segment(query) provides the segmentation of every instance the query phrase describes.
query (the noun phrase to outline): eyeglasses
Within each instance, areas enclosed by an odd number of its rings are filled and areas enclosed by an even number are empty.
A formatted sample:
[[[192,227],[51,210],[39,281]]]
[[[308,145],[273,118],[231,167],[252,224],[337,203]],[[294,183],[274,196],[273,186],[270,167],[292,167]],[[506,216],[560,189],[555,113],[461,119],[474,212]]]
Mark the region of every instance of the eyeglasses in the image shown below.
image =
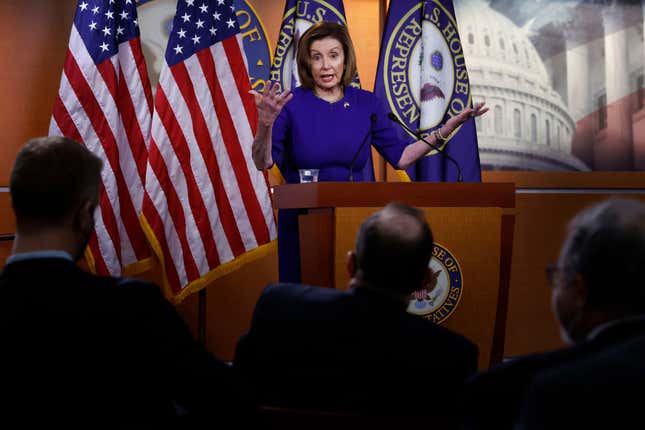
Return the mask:
[[[560,281],[562,274],[562,269],[555,263],[551,263],[546,266],[545,271],[546,277],[551,287],[555,287],[556,283]]]

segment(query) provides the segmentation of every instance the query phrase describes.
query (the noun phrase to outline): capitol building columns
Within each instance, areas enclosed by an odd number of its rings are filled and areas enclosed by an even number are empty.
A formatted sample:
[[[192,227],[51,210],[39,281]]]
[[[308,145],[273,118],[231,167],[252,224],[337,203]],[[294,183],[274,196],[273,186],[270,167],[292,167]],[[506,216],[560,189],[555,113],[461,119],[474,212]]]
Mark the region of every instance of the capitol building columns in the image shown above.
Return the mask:
[[[636,90],[636,106],[637,110],[633,115],[633,128],[634,150],[634,169],[641,170],[645,170],[645,103],[641,102],[645,100],[645,90],[643,86],[645,83],[645,71],[644,69],[642,80],[637,81]],[[643,33],[641,37],[645,40],[645,0],[641,0],[641,5],[642,29]],[[645,60],[645,43],[643,43],[643,57]]]
[[[525,30],[519,27],[501,13],[491,8],[490,3],[480,0],[462,0],[455,4],[464,50],[467,60],[474,101],[485,101],[492,111],[477,123],[479,150],[482,167],[489,170],[586,171],[588,166],[572,154],[572,140],[576,124],[562,96],[557,92],[549,78],[545,65]]]
[[[455,2],[470,75],[473,99],[486,101],[492,113],[478,123],[480,158],[485,169],[596,171],[645,170],[645,27],[645,1],[599,0],[560,2],[545,2],[545,10],[533,15],[515,16],[524,25],[520,27],[501,11],[493,8],[490,2],[479,0],[460,0]]]
[[[572,143],[572,153],[590,166],[594,166],[594,116],[589,108],[595,105],[592,95],[590,75],[591,65],[589,44],[579,42],[587,40],[584,30],[577,25],[570,23],[563,28],[566,48],[567,96],[567,103],[569,111],[573,118],[578,119]]]
[[[606,123],[599,119],[599,132],[594,153],[594,168],[598,170],[633,170],[632,110],[631,106],[629,66],[627,54],[629,48],[624,21],[623,8],[612,5],[604,8],[602,14],[602,19],[605,36],[605,72],[606,94]],[[606,127],[602,131],[602,126]]]

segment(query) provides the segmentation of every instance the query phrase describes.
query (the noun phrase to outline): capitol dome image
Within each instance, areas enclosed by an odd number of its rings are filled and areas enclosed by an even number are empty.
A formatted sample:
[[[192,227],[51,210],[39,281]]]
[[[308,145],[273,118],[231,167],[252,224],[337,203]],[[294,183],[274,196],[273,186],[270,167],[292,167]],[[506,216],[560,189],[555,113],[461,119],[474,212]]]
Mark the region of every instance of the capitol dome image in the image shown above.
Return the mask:
[[[525,31],[499,12],[492,9],[488,3],[482,0],[458,0],[455,4],[458,25],[469,74],[474,103],[484,101],[490,109],[489,113],[476,119],[481,169],[489,170],[588,171],[588,166],[572,154],[572,143],[576,128],[576,123],[559,93],[552,87],[545,65]]]

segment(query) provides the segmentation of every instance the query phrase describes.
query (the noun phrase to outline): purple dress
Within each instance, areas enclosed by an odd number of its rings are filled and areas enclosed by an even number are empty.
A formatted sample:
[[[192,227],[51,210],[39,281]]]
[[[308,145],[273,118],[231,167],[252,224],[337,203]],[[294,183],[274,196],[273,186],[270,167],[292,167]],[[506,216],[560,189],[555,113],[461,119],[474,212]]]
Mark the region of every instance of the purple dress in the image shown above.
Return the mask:
[[[287,183],[299,183],[299,168],[319,168],[319,181],[349,181],[351,165],[354,181],[373,180],[364,174],[366,163],[371,160],[370,144],[392,165],[396,167],[407,143],[399,139],[381,103],[373,93],[352,87],[345,87],[343,99],[332,103],[320,99],[310,90],[300,87],[293,90],[293,99],[286,104],[274,124],[272,132],[272,157]],[[279,275],[282,282],[300,282],[300,273],[297,210],[280,210],[278,216]],[[352,166],[352,162],[365,138],[365,143]]]

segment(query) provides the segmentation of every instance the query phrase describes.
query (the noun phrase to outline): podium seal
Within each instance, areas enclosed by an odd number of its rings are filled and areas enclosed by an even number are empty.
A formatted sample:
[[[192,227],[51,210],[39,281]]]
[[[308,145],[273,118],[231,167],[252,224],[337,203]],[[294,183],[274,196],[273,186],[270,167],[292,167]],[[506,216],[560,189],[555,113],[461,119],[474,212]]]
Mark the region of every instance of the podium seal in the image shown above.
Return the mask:
[[[429,266],[433,271],[437,280],[436,284],[432,290],[424,290],[414,293],[414,297],[410,301],[406,312],[416,315],[419,315],[434,322],[434,323],[439,324],[446,320],[456,309],[461,299],[463,287],[463,282],[461,269],[457,260],[451,252],[445,247],[435,242],[432,257],[430,261]]]
[[[383,83],[389,108],[404,122],[411,128],[426,136],[439,127],[449,118],[458,114],[472,104],[470,86],[462,46],[457,30],[457,26],[454,14],[443,6],[439,0],[415,3],[400,19],[384,42],[385,50],[383,62]],[[449,138],[458,132],[460,125]],[[440,146],[445,146],[449,139]]]

